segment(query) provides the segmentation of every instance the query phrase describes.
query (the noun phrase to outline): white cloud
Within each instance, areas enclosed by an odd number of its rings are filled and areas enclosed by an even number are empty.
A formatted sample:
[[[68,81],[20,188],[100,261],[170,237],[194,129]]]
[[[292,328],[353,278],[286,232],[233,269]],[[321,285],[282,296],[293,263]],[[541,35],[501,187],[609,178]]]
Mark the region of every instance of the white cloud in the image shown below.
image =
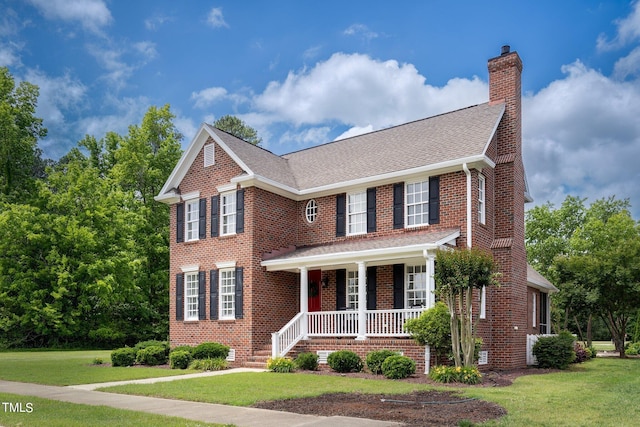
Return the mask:
[[[157,55],[156,44],[152,42],[148,41],[144,41],[138,42],[132,45],[135,50],[142,54],[145,60],[150,60],[154,59]]]
[[[332,128],[325,126],[313,127],[307,129],[296,131],[286,131],[280,138],[279,142],[283,144],[285,143],[291,146],[296,146],[300,148],[326,143],[329,139],[329,134]]]
[[[599,35],[596,46],[599,51],[607,51],[617,49],[634,41],[640,39],[640,1],[636,1],[629,16],[616,21],[617,30],[616,35],[611,41],[603,34]]]
[[[207,23],[211,26],[215,28],[219,28],[224,27],[228,28],[230,26],[226,22],[223,16],[222,12],[222,8],[212,8],[207,17]]]
[[[68,74],[58,77],[51,77],[40,71],[31,69],[26,73],[25,80],[39,87],[39,95],[36,115],[44,119],[44,125],[47,127],[53,126],[58,127],[65,125],[65,112],[69,110],[74,110],[78,108],[84,100],[87,90],[86,86],[78,80],[73,78]]]
[[[201,109],[209,107],[217,101],[227,98],[227,90],[221,87],[211,87],[202,90],[198,92],[192,92],[191,96],[191,100],[194,101],[194,106]]]
[[[173,18],[165,16],[158,15],[154,15],[144,20],[144,24],[146,29],[151,31],[155,31],[159,29],[164,23],[169,22],[173,20]]]
[[[108,95],[102,99],[103,107],[113,112],[97,116],[90,116],[80,119],[75,125],[79,134],[83,135],[86,134],[92,135],[99,139],[103,137],[107,132],[112,131],[122,135],[127,135],[129,125],[139,123],[151,104],[149,100],[145,97],[130,98],[132,97],[118,98],[112,95]]]
[[[614,76],[619,79],[624,79],[628,77],[640,74],[640,47],[636,47],[626,57],[621,58],[617,60],[614,66]]]
[[[343,34],[350,36],[359,36],[367,41],[369,41],[375,38],[379,37],[379,34],[375,32],[370,30],[366,25],[357,23],[353,24],[344,30]]]
[[[102,0],[27,0],[34,6],[48,19],[60,19],[64,21],[77,21],[86,29],[95,33],[100,33],[101,28],[111,23],[112,19],[110,11]]]
[[[88,51],[96,60],[101,67],[105,69],[107,73],[101,77],[117,90],[121,89],[126,85],[128,80],[136,70],[140,69],[157,56],[156,46],[154,42],[143,41],[120,47],[114,47],[105,45],[89,44],[86,46]]]
[[[17,54],[16,56],[16,49],[12,45],[8,44],[4,44],[0,43],[0,67],[6,66],[9,67],[18,65],[22,62]]]
[[[374,131],[374,129],[372,125],[368,125],[363,127],[356,126],[352,127],[338,136],[333,140],[339,140],[353,137]]]

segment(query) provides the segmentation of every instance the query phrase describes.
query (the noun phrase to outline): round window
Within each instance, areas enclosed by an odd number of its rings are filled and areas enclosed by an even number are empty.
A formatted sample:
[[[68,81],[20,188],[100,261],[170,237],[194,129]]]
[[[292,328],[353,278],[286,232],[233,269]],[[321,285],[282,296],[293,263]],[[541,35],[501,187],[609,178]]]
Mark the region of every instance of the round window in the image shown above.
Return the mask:
[[[318,208],[317,203],[314,199],[310,200],[309,200],[306,206],[305,211],[306,218],[307,222],[312,223],[316,220],[318,212]]]

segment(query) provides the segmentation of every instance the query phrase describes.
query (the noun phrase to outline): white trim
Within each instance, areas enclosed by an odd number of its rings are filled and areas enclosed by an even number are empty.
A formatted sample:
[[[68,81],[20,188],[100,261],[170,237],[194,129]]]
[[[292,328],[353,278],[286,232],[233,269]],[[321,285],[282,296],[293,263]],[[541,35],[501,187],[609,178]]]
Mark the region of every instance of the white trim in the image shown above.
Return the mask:
[[[227,183],[229,184],[224,184],[216,187],[217,191],[220,193],[235,191],[237,188],[237,184],[235,183]]]
[[[184,297],[183,295],[184,303],[184,321],[190,321],[199,320],[199,271],[191,271],[185,274],[184,279]],[[195,313],[190,315],[189,304],[190,299],[195,299]],[[195,277],[195,295],[188,295],[189,285],[193,285],[193,277]],[[191,283],[189,280],[190,276],[192,278]]]
[[[425,176],[412,181],[404,181],[404,228],[412,228],[424,226],[429,224],[429,184],[430,176]],[[426,222],[415,223],[410,225],[408,219],[409,215],[408,213],[409,209],[409,205],[407,200],[409,195],[408,190],[408,185],[414,185],[419,184],[421,185],[426,183],[427,187],[427,197],[425,202],[424,200],[419,204],[423,206],[426,204],[427,212],[421,212],[421,217],[426,214],[427,218]],[[412,206],[417,206],[417,203],[413,203]],[[411,194],[416,194],[415,192]]]
[[[183,201],[185,201],[195,199],[200,197],[200,192],[199,190],[197,191],[193,191],[182,195],[181,197]]]
[[[345,227],[347,236],[361,235],[367,233],[367,193],[366,189],[364,190],[347,193],[346,198],[346,207],[345,218],[346,222]],[[351,214],[349,213],[350,199],[353,195],[353,197],[360,196],[364,196],[364,209],[365,210],[353,213],[353,215],[364,215],[364,228],[362,231],[351,233],[350,228],[351,224],[350,219]]]
[[[487,224],[486,223],[486,178],[480,172],[478,175],[478,222],[483,225]]]
[[[318,216],[318,204],[316,200],[312,198],[312,199],[308,200],[305,206],[305,218],[308,224],[313,224],[316,220]]]
[[[486,319],[486,297],[487,293],[486,286],[481,287],[480,296],[480,309],[479,318],[482,319]]]
[[[237,308],[237,302],[235,298],[235,294],[237,285],[236,278],[236,272],[234,268],[229,268],[225,269],[218,269],[218,320],[228,320],[235,319]],[[228,273],[232,273],[233,283],[233,290],[231,293],[227,293],[223,294],[222,289],[223,285],[223,279],[222,277],[223,273]],[[232,295],[233,299],[233,313],[231,314],[223,315],[223,295]]]
[[[181,267],[181,271],[184,273],[191,273],[189,272],[199,271],[199,265],[195,264],[191,265],[186,265]]]
[[[216,267],[219,269],[226,269],[235,268],[236,266],[236,261],[226,261],[224,262],[219,262],[215,263]]]
[[[219,201],[219,236],[230,236],[236,234],[237,220],[237,190],[233,189],[235,190],[225,192],[220,194]],[[233,213],[225,213],[223,209],[225,205],[225,199],[233,194]],[[230,224],[225,224],[224,219],[233,217],[233,226],[230,226]],[[225,226],[227,227],[227,232],[224,231]]]
[[[536,292],[532,292],[532,326],[533,328],[537,327],[537,294]]]
[[[467,195],[466,193],[467,208],[466,217],[467,233],[466,240],[468,249],[472,247],[472,197],[471,192],[472,188],[471,179],[471,173],[466,163],[463,165],[463,169],[466,175],[466,187]]]

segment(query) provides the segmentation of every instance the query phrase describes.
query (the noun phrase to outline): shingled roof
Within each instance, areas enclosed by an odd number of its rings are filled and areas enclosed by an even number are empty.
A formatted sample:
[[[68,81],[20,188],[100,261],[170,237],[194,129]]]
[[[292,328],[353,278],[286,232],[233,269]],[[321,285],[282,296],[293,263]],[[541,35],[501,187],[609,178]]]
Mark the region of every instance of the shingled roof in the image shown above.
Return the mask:
[[[260,147],[254,146],[208,124],[204,124],[186,151],[156,199],[168,201],[174,195],[171,190],[177,188],[197,154],[210,136],[237,162],[245,173],[237,179],[254,179],[259,183],[267,183],[273,187],[285,188],[288,192],[299,195],[318,191],[329,186],[336,188],[347,183],[366,182],[375,178],[420,172],[421,170],[460,166],[466,162],[487,161],[486,150],[495,133],[504,112],[504,103],[493,104],[485,103],[381,130],[317,146],[280,156]]]

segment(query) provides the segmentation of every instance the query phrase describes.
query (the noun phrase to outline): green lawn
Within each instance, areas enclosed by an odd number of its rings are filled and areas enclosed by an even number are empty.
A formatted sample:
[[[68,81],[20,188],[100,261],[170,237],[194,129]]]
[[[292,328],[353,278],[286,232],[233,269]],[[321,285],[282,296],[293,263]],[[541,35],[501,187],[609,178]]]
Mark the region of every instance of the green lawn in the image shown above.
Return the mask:
[[[0,379],[13,381],[54,385],[64,385],[98,383],[105,382],[177,375],[196,372],[187,370],[174,370],[158,368],[126,367],[113,368],[94,365],[92,363],[95,358],[101,358],[105,362],[110,362],[110,351],[40,351],[36,352],[0,352]]]
[[[495,402],[506,408],[510,414],[496,422],[486,423],[492,426],[633,426],[640,417],[640,407],[637,403],[638,393],[640,389],[640,359],[599,358],[580,365],[573,365],[569,370],[557,373],[519,377],[510,387],[460,387],[461,391],[467,396]],[[268,400],[317,395],[329,392],[400,393],[427,388],[427,386],[394,381],[354,379],[342,377],[301,374],[246,373],[146,385],[130,385],[108,388],[107,391],[237,405],[249,405],[260,400]]]
[[[160,426],[173,427],[221,426],[217,424],[209,424],[177,418],[98,406],[83,405],[61,402],[45,399],[0,393],[0,402],[12,403],[14,408],[19,408],[17,404],[22,403],[23,413],[7,411],[4,410],[4,405],[0,406],[0,425],[7,427],[39,427],[43,426],[54,427],[83,427],[90,426],[119,427],[123,426],[152,427]],[[30,407],[32,412],[27,412]]]

